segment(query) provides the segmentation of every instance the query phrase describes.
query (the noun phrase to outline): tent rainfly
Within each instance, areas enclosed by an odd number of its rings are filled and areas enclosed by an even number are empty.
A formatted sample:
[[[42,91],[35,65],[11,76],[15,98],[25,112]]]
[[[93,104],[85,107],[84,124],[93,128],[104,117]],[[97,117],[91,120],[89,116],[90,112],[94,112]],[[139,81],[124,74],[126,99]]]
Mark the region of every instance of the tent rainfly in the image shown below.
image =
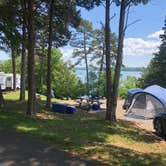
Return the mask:
[[[129,116],[137,118],[146,119],[150,119],[154,118],[154,116],[160,112],[166,112],[166,89],[161,87],[157,85],[153,85],[148,87],[143,90],[139,91],[137,91],[132,95],[131,104],[127,112],[127,116]]]

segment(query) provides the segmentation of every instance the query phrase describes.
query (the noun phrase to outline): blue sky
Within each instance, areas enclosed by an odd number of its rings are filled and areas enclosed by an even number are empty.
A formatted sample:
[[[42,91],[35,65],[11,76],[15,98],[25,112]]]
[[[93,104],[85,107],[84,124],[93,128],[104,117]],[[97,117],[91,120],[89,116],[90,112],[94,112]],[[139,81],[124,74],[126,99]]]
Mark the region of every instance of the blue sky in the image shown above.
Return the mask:
[[[9,59],[9,55],[2,51],[0,51],[0,60],[4,60]]]
[[[129,24],[134,21],[138,19],[142,20],[138,22],[127,29],[125,38],[124,43],[124,54],[123,63],[125,66],[136,67],[146,67],[149,63],[153,56],[153,53],[158,51],[158,47],[160,44],[159,36],[162,32],[161,30],[164,24],[164,20],[166,16],[166,0],[151,0],[147,5],[143,5],[133,6],[130,11],[129,20]],[[104,24],[105,11],[103,6],[101,6],[89,11],[85,10],[81,10],[82,17],[92,22],[94,26],[94,28],[100,28],[100,24],[101,20]],[[111,7],[111,11],[110,15],[113,16],[115,12],[116,16],[111,20],[111,24],[110,24],[112,32],[115,32],[118,36],[118,30],[119,12],[119,8],[114,5]],[[66,47],[66,48],[62,50],[65,58],[69,58],[70,60],[70,54],[72,54],[72,50],[70,48]]]
[[[153,52],[156,52],[159,45],[159,39],[158,37],[164,24],[164,20],[166,15],[166,0],[152,0],[146,5],[141,5],[135,6],[130,9],[129,22],[130,23],[138,19],[142,20],[138,22],[127,29],[125,38],[124,55],[123,61],[124,65],[129,66],[142,66],[146,67],[150,61],[153,56]],[[104,22],[105,13],[103,5],[94,9],[88,12],[86,10],[82,10],[82,17],[92,22],[93,22],[94,28],[99,28],[100,26],[99,22]],[[117,34],[118,36],[118,28],[119,12],[119,8],[113,5],[111,8],[111,16],[113,16],[115,12],[116,15],[112,21],[111,22],[111,30]]]
[[[124,48],[124,53],[123,64],[127,66],[142,66],[146,67],[153,56],[153,52],[156,52],[158,47],[160,43],[158,37],[164,24],[164,20],[166,15],[166,0],[152,0],[146,5],[141,5],[134,7],[131,8],[130,12],[129,23],[130,23],[138,19],[141,19],[141,21],[129,27],[126,32]],[[81,13],[82,17],[92,22],[94,26],[94,28],[100,28],[100,24],[101,20],[104,24],[105,11],[103,6],[99,7],[97,7],[94,9],[90,11],[84,10],[82,8]],[[119,7],[113,6],[112,5],[110,14],[111,16],[115,13],[116,15],[112,21],[111,19],[111,30],[117,34],[118,34],[119,9]],[[71,59],[72,49],[68,47],[64,47],[66,48],[61,49],[63,54],[64,54],[64,59],[67,60]],[[0,60],[4,60],[8,58],[10,57],[5,53],[0,51]]]
[[[139,5],[131,8],[130,12],[129,23],[138,19],[141,19],[141,21],[132,26],[127,30],[126,37],[147,37],[145,36],[153,33],[156,31],[160,30],[164,23],[164,19],[166,15],[166,0],[152,0],[146,5]],[[97,7],[89,12],[85,10],[82,10],[82,17],[94,23],[94,28],[98,28],[100,24],[99,23],[100,21],[104,22],[105,13],[104,8],[102,5],[101,7]],[[118,33],[119,10],[119,7],[115,7],[115,5],[114,4],[111,8],[111,14],[110,12],[111,17],[115,12],[116,16],[111,22],[111,28],[113,32]]]

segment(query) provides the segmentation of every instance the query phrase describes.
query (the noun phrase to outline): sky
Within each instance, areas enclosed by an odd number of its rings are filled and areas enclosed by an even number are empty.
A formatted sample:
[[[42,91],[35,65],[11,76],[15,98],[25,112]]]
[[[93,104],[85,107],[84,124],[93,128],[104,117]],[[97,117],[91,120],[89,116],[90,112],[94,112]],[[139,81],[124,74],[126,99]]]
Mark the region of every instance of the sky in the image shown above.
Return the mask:
[[[162,32],[162,28],[164,24],[164,20],[166,16],[166,0],[152,0],[146,5],[142,5],[134,6],[130,9],[129,20],[128,22],[129,24],[136,20],[141,20],[138,22],[128,27],[128,28],[125,35],[124,46],[124,50],[123,63],[125,66],[134,67],[146,67],[149,63],[152,58],[154,53],[158,51],[158,47],[160,44],[159,36]],[[104,22],[105,13],[104,6],[99,6],[101,7],[97,7],[94,9],[89,11],[85,10],[81,10],[81,14],[83,18],[88,20],[92,22],[94,28],[100,28],[100,22]],[[118,37],[118,31],[119,11],[119,7],[113,6],[111,6],[110,16],[111,15],[112,17],[115,13],[115,17],[112,19],[110,24],[112,32],[115,32]],[[64,54],[65,59],[70,59],[72,53],[72,49],[68,47],[61,49]]]
[[[140,21],[133,25],[129,27],[128,28],[125,35],[124,44],[124,50],[123,63],[125,66],[134,67],[146,67],[149,63],[152,57],[153,57],[153,53],[157,52],[158,48],[160,44],[159,36],[162,32],[162,28],[164,24],[164,20],[166,16],[166,0],[152,0],[146,5],[139,5],[130,9],[129,22],[129,24],[133,22],[134,21],[139,19]],[[88,20],[92,22],[95,29],[100,28],[100,22],[104,23],[105,11],[104,6],[99,6],[101,7],[96,7],[92,10],[88,11],[84,9],[81,9],[81,14],[83,18]],[[110,24],[112,32],[115,32],[118,37],[118,31],[119,11],[119,7],[117,7],[113,5],[111,8],[110,14],[112,17],[115,13],[115,17],[112,19]],[[66,47],[61,48],[63,55],[64,60],[69,61],[74,61],[71,59],[73,50],[71,47],[68,46]],[[0,60],[4,60],[9,58],[9,55],[8,55],[0,50]]]

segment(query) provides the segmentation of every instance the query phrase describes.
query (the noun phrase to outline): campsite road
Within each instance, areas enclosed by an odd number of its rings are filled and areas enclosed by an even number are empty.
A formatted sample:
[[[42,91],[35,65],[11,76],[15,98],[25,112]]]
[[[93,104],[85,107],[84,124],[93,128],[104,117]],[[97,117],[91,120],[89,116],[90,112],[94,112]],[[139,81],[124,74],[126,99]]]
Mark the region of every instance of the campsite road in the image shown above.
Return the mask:
[[[83,160],[78,157],[75,157],[68,153],[59,150],[54,147],[53,147],[35,139],[33,139],[28,136],[27,135],[15,132],[16,131],[2,130],[0,128],[0,166],[96,166],[97,164],[96,162],[92,161],[87,161]]]

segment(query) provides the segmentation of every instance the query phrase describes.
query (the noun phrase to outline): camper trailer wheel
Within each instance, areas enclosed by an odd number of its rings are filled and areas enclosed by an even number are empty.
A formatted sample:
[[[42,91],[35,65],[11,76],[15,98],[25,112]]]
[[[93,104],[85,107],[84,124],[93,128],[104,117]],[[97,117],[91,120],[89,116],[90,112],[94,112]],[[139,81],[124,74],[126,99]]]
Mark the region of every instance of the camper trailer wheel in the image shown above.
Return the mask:
[[[157,118],[154,124],[154,127],[156,131],[156,134],[159,136],[163,136],[163,131],[164,133],[163,129],[162,122],[158,119]]]

